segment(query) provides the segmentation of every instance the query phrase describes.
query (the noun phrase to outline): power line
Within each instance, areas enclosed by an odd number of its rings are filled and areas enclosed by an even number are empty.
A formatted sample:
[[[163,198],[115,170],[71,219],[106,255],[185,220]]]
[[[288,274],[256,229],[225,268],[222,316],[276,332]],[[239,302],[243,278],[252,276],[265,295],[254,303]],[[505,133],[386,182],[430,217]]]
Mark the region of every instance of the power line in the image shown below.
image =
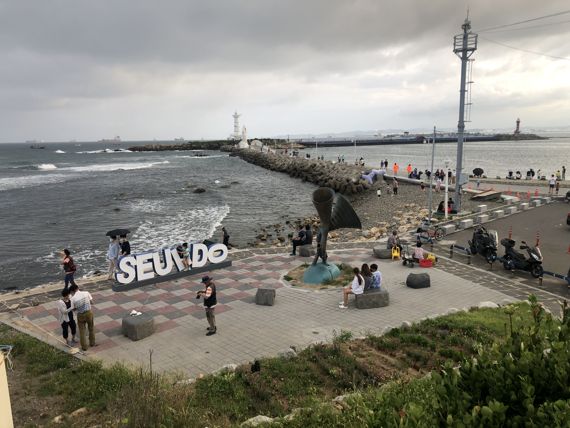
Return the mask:
[[[526,30],[544,27],[549,26],[561,25],[562,24],[570,23],[570,19],[565,21],[561,21],[550,23],[541,24],[532,26],[528,26],[519,28],[505,29],[500,29],[485,31],[488,33],[497,33],[504,32],[517,31]]]
[[[541,56],[548,57],[553,59],[564,60],[570,61],[570,58],[565,57],[561,57],[530,50],[519,48],[489,39],[485,37],[481,36],[479,36],[480,38],[492,43],[511,49],[524,52],[533,54]]]
[[[570,10],[565,10],[567,11],[563,11],[552,14],[539,17],[525,20],[509,24],[506,24],[498,26],[485,28],[477,31],[479,33],[492,30],[509,27],[518,25],[543,19],[549,18],[566,14],[570,14]]]

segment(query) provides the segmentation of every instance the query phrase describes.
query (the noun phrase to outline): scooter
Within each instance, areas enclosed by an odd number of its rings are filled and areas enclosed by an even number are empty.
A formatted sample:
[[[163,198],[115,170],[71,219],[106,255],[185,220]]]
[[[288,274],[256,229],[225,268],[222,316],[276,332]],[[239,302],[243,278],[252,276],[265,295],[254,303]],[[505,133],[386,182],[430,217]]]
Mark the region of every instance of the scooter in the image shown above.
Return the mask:
[[[508,238],[503,238],[500,242],[505,248],[505,253],[503,257],[499,259],[506,270],[520,270],[529,271],[533,277],[538,278],[542,276],[544,271],[542,264],[543,258],[539,248],[537,247],[529,247],[525,241],[521,241],[521,245],[519,248],[527,251],[528,258],[523,254],[515,250],[515,246],[516,242]]]
[[[496,231],[492,230],[488,231],[484,226],[478,226],[473,233],[472,240],[468,241],[469,248],[472,255],[479,254],[485,258],[488,263],[492,263],[497,260],[497,253],[498,235]]]

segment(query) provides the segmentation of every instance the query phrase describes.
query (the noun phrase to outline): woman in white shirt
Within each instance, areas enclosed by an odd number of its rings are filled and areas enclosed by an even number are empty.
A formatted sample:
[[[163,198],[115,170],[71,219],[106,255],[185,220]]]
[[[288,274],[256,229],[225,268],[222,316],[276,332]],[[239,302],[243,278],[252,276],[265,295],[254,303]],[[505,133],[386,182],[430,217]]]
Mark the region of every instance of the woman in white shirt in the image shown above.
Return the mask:
[[[425,257],[425,251],[422,247],[420,242],[418,242],[413,254],[413,258],[419,261],[419,260],[423,260]]]
[[[353,295],[363,294],[364,290],[364,286],[365,282],[358,268],[353,268],[354,275],[355,275],[351,285],[343,288],[343,302],[339,303],[339,308],[344,309],[348,308],[348,300],[349,294],[355,294]]]

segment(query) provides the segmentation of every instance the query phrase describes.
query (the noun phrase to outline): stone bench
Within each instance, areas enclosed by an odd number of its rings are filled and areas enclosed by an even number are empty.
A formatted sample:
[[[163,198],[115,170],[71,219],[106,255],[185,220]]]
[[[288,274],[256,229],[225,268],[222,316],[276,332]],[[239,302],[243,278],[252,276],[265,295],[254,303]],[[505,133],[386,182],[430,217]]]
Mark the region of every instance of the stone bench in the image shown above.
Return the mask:
[[[311,257],[315,255],[315,251],[312,245],[311,244],[307,244],[298,247],[298,253],[300,257]]]
[[[389,305],[389,292],[384,289],[368,289],[363,294],[355,295],[355,302],[356,308],[361,309],[366,309],[384,307]]]
[[[373,250],[373,255],[378,258],[381,259],[390,259],[392,258],[391,249],[388,249],[384,247],[374,247]]]
[[[276,294],[276,290],[271,288],[259,288],[256,293],[255,302],[257,305],[272,306],[274,305]]]
[[[427,288],[431,286],[430,278],[429,274],[425,273],[420,273],[418,274],[412,273],[407,276],[406,282],[406,286],[414,289]]]
[[[136,341],[143,339],[149,336],[154,333],[154,320],[152,316],[148,314],[144,314],[136,316],[127,316],[122,319],[122,331],[123,335],[129,337],[131,340]]]

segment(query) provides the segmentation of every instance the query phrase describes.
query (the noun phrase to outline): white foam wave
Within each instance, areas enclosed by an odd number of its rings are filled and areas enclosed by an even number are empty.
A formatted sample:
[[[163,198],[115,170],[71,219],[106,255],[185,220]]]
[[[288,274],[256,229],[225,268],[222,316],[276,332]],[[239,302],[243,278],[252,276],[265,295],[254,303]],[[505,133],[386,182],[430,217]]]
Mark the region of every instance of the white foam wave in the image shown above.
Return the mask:
[[[78,154],[92,154],[113,153],[132,153],[132,151],[127,149],[114,149],[107,148],[103,149],[90,151],[81,151],[75,152]]]
[[[130,210],[148,213],[161,213],[165,211],[164,202],[156,200],[141,199],[134,201],[129,201],[127,205]]]
[[[177,158],[196,159],[219,158],[222,157],[226,157],[229,155],[214,155],[196,156],[186,155],[182,155],[180,156],[176,156]]]
[[[134,252],[165,247],[180,242],[197,242],[211,237],[216,229],[227,215],[230,211],[230,207],[226,205],[224,206],[212,206],[191,210],[187,210],[182,213],[163,217],[157,221],[144,221],[136,230],[130,242]]]
[[[57,168],[57,166],[53,164],[38,164],[40,165],[36,165],[36,168],[40,170],[56,170]]]
[[[51,174],[49,175],[39,175],[15,177],[0,178],[0,191],[31,187],[40,185],[57,183],[62,182],[68,179],[72,178],[72,175],[58,174]]]
[[[56,150],[55,153],[61,154],[65,154],[66,152],[62,150]]]
[[[61,170],[64,170],[78,172],[104,172],[124,170],[132,170],[145,169],[150,168],[157,165],[165,164],[169,164],[169,161],[163,161],[161,162],[135,163],[121,163],[99,164],[95,164],[83,166],[62,168]]]

